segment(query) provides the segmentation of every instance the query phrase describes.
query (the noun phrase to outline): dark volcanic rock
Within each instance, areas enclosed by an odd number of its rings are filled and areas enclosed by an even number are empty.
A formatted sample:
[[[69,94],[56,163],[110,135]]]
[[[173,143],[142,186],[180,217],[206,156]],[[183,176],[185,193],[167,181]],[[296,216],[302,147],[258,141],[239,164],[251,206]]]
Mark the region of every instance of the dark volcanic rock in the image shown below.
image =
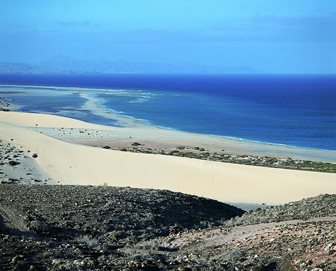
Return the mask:
[[[9,165],[14,166],[18,165],[21,163],[16,161],[11,160],[11,161],[8,162]]]
[[[247,213],[241,217],[230,219],[235,216],[244,214],[242,210],[216,201],[163,190],[151,190],[108,187],[11,185],[0,185],[0,270],[187,270],[239,270],[243,271],[260,270],[286,271],[293,270],[336,270],[336,247],[334,238],[336,231],[336,195],[325,195],[279,206]],[[291,219],[305,219],[299,221]]]
[[[147,257],[145,251],[149,251],[152,258],[165,256],[162,260],[169,263],[169,270],[175,270],[181,266],[198,267],[194,270],[227,270],[258,271],[265,270],[282,271],[305,270],[309,271],[336,270],[336,247],[335,242],[336,230],[335,195],[322,195],[320,196],[281,206],[272,208],[272,215],[262,214],[257,211],[235,219],[241,223],[247,223],[243,226],[226,223],[222,226],[213,228],[170,235],[169,237],[157,238],[138,243],[131,248],[127,247],[122,250],[125,254],[128,253],[129,257],[136,255]],[[274,214],[279,215],[278,222],[267,223],[274,220]],[[252,217],[257,218],[256,224],[252,224]],[[299,217],[305,220],[291,220]]]
[[[130,145],[135,146],[140,146],[143,145],[137,142],[134,142]]]
[[[270,207],[263,209],[259,209],[245,213],[242,217],[237,217],[227,222],[228,225],[245,225],[263,223],[276,222],[288,220],[301,219],[306,220],[315,217],[319,217],[336,216],[336,197],[335,193],[330,195],[326,194],[315,197],[305,199],[295,202],[288,203],[283,205]]]
[[[0,222],[0,265],[6,266],[3,270],[10,269],[10,260],[19,253],[23,254],[27,266],[21,268],[27,271],[30,265],[40,266],[44,270],[59,269],[63,262],[71,263],[70,270],[76,270],[77,263],[82,269],[90,265],[101,267],[97,257],[105,257],[104,264],[119,255],[117,250],[127,245],[132,245],[139,241],[192,229],[205,228],[222,224],[226,220],[238,215],[243,215],[243,211],[232,206],[212,200],[163,190],[149,190],[126,188],[78,186],[46,186],[24,185],[0,185],[0,213],[2,218]],[[111,263],[109,268],[102,270],[120,270]],[[158,270],[150,268],[151,264],[145,264],[144,270]],[[34,240],[28,238],[34,235]],[[1,253],[4,249],[7,253]],[[78,260],[75,265],[74,260]]]

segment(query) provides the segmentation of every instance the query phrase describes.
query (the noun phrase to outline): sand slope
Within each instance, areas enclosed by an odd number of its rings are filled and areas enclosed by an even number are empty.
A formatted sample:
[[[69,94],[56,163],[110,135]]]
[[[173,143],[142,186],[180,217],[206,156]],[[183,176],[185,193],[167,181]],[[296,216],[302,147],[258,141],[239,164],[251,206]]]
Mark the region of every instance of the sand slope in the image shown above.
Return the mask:
[[[33,127],[37,125],[43,127],[54,127],[75,128],[98,128],[102,126],[92,124],[78,120],[70,118],[52,115],[21,112],[0,112],[0,122],[14,125],[18,126],[29,127]],[[101,127],[106,127],[105,125]]]
[[[21,117],[20,113],[6,113],[7,117],[6,122],[0,122],[0,138],[6,140],[14,139],[13,144],[23,147],[38,155],[37,161],[40,167],[52,178],[63,184],[71,184],[127,186],[143,188],[154,188],[165,189],[203,196],[229,202],[264,202],[268,204],[286,202],[324,193],[336,193],[336,174],[321,173],[279,169],[256,167],[243,165],[229,164],[177,157],[114,151],[68,143],[46,136],[20,126],[32,126],[38,120],[39,124],[51,127],[59,125],[71,127],[82,127],[89,124],[75,120],[48,115],[28,114],[29,118]],[[15,125],[7,124],[10,122],[17,124]]]
[[[210,149],[220,150],[224,149],[228,152],[239,154],[261,156],[272,156],[285,158],[290,157],[296,159],[303,159],[315,161],[320,161],[336,163],[336,151],[330,150],[322,150],[296,147],[241,140],[226,137],[193,133],[166,129],[149,125],[133,125],[133,122],[128,126],[118,127],[106,126],[93,124],[70,118],[44,114],[40,114],[16,112],[0,112],[0,121],[18,126],[43,128],[47,135],[57,138],[57,128],[75,128],[71,136],[60,137],[61,140],[72,141],[88,142],[101,138],[93,133],[89,136],[78,133],[80,129],[84,129],[99,130],[106,141],[113,140],[137,140],[156,143],[164,143],[181,145],[200,146]]]

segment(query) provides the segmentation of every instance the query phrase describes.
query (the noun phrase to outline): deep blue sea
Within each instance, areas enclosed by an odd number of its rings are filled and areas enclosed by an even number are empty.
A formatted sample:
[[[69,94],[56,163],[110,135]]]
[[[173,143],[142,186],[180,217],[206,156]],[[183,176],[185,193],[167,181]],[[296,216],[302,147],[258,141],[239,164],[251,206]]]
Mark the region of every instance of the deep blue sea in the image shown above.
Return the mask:
[[[137,119],[141,119],[150,124],[185,131],[226,136],[256,141],[322,149],[336,150],[336,76],[330,76],[256,75],[130,75],[57,75],[0,75],[0,84],[43,86],[59,86],[92,88],[91,93],[96,98],[107,108]],[[50,96],[46,90],[46,95],[29,95],[29,88],[25,88],[25,93],[11,96],[12,101],[22,106],[20,110],[30,112],[45,112],[73,117],[91,122],[110,125],[116,125],[115,121],[106,117],[84,109],[80,107],[86,100],[74,91],[62,90],[64,94],[60,96]],[[95,91],[96,87],[105,91]]]

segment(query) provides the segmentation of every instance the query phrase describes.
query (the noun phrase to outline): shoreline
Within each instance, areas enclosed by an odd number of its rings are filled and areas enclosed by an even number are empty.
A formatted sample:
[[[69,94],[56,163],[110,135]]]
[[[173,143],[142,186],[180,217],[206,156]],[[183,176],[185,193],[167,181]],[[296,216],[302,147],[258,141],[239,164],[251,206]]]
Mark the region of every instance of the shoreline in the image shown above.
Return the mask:
[[[98,124],[90,123],[77,119],[73,119],[83,124],[81,128],[98,129],[106,132],[105,137],[95,138],[93,133],[91,136],[84,136],[84,142],[81,135],[73,135],[66,138],[60,138],[50,130],[45,129],[44,131],[49,136],[75,143],[78,142],[91,146],[94,139],[104,139],[105,141],[122,140],[127,140],[132,138],[132,141],[136,140],[154,142],[158,143],[163,141],[168,143],[172,143],[178,145],[183,145],[196,146],[213,149],[224,149],[228,153],[240,155],[267,156],[278,158],[288,158],[329,163],[336,163],[336,151],[301,147],[245,140],[222,136],[186,132],[172,129],[167,129],[150,125],[143,125],[133,119],[131,126],[109,126]],[[55,114],[32,113],[13,111],[8,111],[12,113],[34,114],[55,116],[64,120],[72,118],[60,116]],[[60,123],[55,126],[49,126],[46,122],[38,127],[51,128],[74,128]],[[8,119],[9,124],[14,121],[14,124],[24,125],[24,123],[18,122],[17,118]],[[27,123],[28,126],[37,128],[34,123]],[[0,117],[0,121],[6,121],[6,117]],[[121,117],[120,120],[124,121],[125,117]]]
[[[228,163],[272,168],[310,171],[332,173],[336,173],[336,164],[332,163],[320,162],[308,160],[297,159],[293,159],[289,157],[285,158],[273,156],[265,156],[254,154],[252,155],[232,153],[225,150],[217,149],[215,145],[208,148],[199,147],[200,145],[195,146],[194,144],[187,143],[182,145],[175,143],[169,143],[145,140],[135,141],[131,139],[113,140],[101,140],[97,139],[85,140],[75,140],[73,139],[68,142],[106,149],[128,152],[148,154],[152,154],[172,156],[181,157],[218,162],[223,163]],[[67,131],[63,130],[66,135]],[[37,131],[41,129],[33,129]],[[49,133],[41,132],[47,134]]]
[[[75,92],[86,101],[80,108],[87,110],[101,117],[114,121],[119,125],[111,126],[91,123],[95,125],[114,128],[139,128],[148,129],[149,133],[153,131],[157,134],[175,134],[180,138],[191,137],[198,137],[198,143],[207,142],[216,142],[216,144],[222,144],[226,145],[227,149],[232,152],[237,154],[258,155],[267,155],[280,158],[291,157],[291,158],[308,160],[326,162],[336,163],[336,150],[324,149],[309,147],[290,145],[280,143],[268,142],[222,135],[207,134],[185,131],[169,127],[154,125],[145,120],[122,114],[112,109],[107,108],[95,94],[87,92],[89,90],[102,91],[111,90],[113,93],[123,91],[123,89],[97,88],[89,87],[82,87],[31,85],[18,85],[0,84],[0,87],[23,88],[48,89],[52,91],[61,91],[67,89]],[[128,91],[133,91],[140,92],[144,95],[148,95],[148,91],[137,89],[131,89]],[[20,107],[12,107],[11,111],[16,111]],[[62,116],[56,113],[52,113],[53,115]],[[58,96],[59,93],[53,93]],[[35,112],[40,114],[44,112]],[[85,122],[85,120],[79,120]],[[145,140],[147,138],[141,138]]]
[[[325,193],[336,193],[336,175],[331,173],[324,173],[305,171],[280,169],[225,163],[180,157],[152,154],[135,153],[111,150],[71,143],[54,138],[33,130],[37,127],[41,128],[46,125],[47,129],[57,131],[63,129],[54,127],[60,127],[72,129],[95,129],[98,133],[107,127],[83,122],[73,119],[43,114],[8,112],[0,112],[0,119],[1,139],[9,141],[13,138],[12,144],[39,155],[35,160],[48,177],[63,184],[126,186],[142,188],[167,189],[173,191],[206,197],[226,202],[256,203],[277,204]],[[118,134],[119,138],[128,134],[130,129]],[[117,128],[109,127],[108,133],[116,133]],[[141,132],[141,128],[135,131]],[[83,133],[83,137],[89,137]],[[148,130],[143,131],[146,135]]]
[[[108,126],[85,122],[80,120],[54,115],[35,113],[13,112],[3,112],[0,115],[0,121],[28,127],[32,130],[57,139],[71,143],[96,147],[101,147],[121,151],[170,155],[222,162],[278,168],[306,170],[325,172],[336,172],[336,151],[327,151],[301,148],[297,147],[277,146],[260,143],[253,143],[242,140],[227,139],[223,137],[191,133],[173,130],[169,130],[151,126],[142,126],[124,127]],[[44,121],[39,116],[47,116],[52,119],[53,123],[52,125]],[[28,117],[24,117],[24,121],[20,120],[20,115],[30,116],[40,122],[39,124],[34,121],[30,121]],[[199,155],[195,154],[195,150],[200,151]],[[135,142],[139,147],[133,145]]]
[[[224,150],[226,154],[261,156],[268,156],[278,158],[288,158],[313,161],[317,162],[336,163],[336,151],[300,147],[276,144],[237,139],[223,136],[193,133],[147,125],[137,125],[124,127],[108,126],[98,124],[88,123],[94,126],[84,127],[95,129],[95,125],[103,132],[99,134],[91,133],[88,137],[84,132],[82,135],[77,133],[65,133],[61,136],[55,131],[38,127],[34,127],[33,129],[53,137],[70,142],[93,146],[102,146],[112,144],[116,142],[123,142],[127,144],[131,144],[135,141],[145,142],[149,147],[157,145],[165,144],[177,146],[188,146],[189,148],[198,147],[208,149],[214,151]]]

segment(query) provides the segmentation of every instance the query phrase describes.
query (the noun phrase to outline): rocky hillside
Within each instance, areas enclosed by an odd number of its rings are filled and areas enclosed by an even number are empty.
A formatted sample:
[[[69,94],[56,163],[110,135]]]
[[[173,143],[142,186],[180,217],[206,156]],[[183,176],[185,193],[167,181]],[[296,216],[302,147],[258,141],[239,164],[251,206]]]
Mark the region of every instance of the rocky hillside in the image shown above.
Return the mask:
[[[316,271],[327,271],[336,270],[336,195],[323,195],[311,198],[279,206],[270,207],[263,210],[257,210],[246,213],[242,216],[234,218],[220,226],[209,229],[172,234],[168,237],[158,238],[138,243],[134,246],[124,248],[123,252],[136,262],[149,257],[168,263],[169,270],[233,270],[256,271],[291,271],[295,270]]]
[[[285,221],[288,220],[298,220],[296,219],[305,220],[313,218],[332,216],[336,216],[336,195],[334,194],[330,195],[327,194],[305,199],[295,202],[288,203],[283,205],[270,207],[262,209],[259,209],[245,213],[242,217],[236,217],[227,222],[226,225],[231,226],[244,225],[264,223]]]
[[[126,271],[145,270],[167,270],[190,271],[202,270],[255,271],[287,271],[292,270],[319,271],[336,270],[336,195],[323,195],[283,205],[245,213],[240,209],[215,201],[168,191],[110,187],[26,185],[1,184],[0,189],[0,270],[121,270]]]
[[[1,184],[0,189],[0,266],[4,266],[4,270],[16,267],[20,270],[26,270],[31,266],[39,270],[57,270],[70,265],[70,271],[78,265],[73,263],[76,259],[81,266],[83,261],[92,268],[103,268],[107,270],[120,270],[113,262],[113,258],[120,258],[118,250],[126,246],[132,246],[138,242],[191,229],[207,228],[218,225],[235,216],[244,214],[242,210],[216,201],[163,190],[150,190],[108,187],[25,185],[19,185]],[[89,263],[84,259],[90,259]]]
[[[129,259],[128,262],[134,263],[132,267],[139,265],[147,259],[152,259],[166,265],[156,264],[166,270],[204,270],[277,271],[329,271],[336,270],[336,218],[323,219],[319,218],[302,222],[287,221],[283,222],[231,227],[232,228],[222,227],[179,234],[173,234],[168,237],[154,239],[139,243],[132,247],[123,248],[124,258]],[[138,270],[129,268],[128,270]]]

